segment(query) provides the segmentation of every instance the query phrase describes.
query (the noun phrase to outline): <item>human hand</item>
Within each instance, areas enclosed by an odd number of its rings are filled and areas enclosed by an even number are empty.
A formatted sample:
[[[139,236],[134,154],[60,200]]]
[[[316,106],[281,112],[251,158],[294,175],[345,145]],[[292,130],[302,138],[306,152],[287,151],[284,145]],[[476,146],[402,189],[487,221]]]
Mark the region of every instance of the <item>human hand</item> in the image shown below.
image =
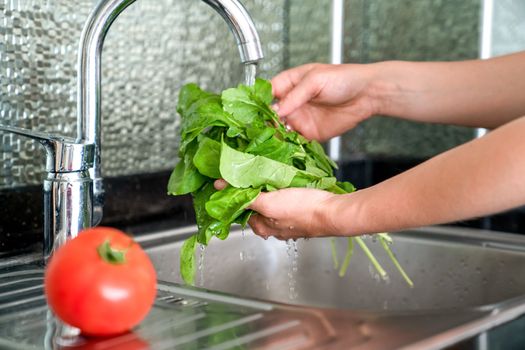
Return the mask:
[[[374,75],[372,65],[353,65],[347,64],[341,65],[315,64],[304,65],[284,71],[272,79],[273,94],[279,101],[274,107],[281,118],[285,119],[287,124],[307,138],[322,141],[341,134],[372,115],[378,113],[380,103],[372,83]]]
[[[265,239],[272,236],[282,240],[328,236],[338,235],[338,232],[330,218],[329,212],[331,207],[330,204],[337,195],[329,192],[315,189],[299,188],[289,188],[276,191],[260,193],[257,199],[248,207],[256,212],[251,217],[248,223],[256,234]],[[228,185],[223,179],[215,181],[215,187],[220,190]]]

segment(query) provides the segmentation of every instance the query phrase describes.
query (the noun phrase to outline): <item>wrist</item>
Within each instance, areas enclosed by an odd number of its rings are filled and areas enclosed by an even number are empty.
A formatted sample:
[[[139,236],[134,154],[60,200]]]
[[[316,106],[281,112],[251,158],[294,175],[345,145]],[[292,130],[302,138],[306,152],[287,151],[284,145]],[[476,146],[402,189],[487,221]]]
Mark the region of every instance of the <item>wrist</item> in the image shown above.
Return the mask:
[[[410,105],[410,81],[412,68],[410,68],[411,62],[393,61],[385,61],[376,63],[369,64],[370,72],[369,83],[367,87],[367,95],[370,96],[371,102],[375,115],[396,116],[402,116],[405,114],[404,109]]]
[[[329,235],[338,236],[352,236],[364,233],[360,231],[365,228],[360,224],[361,220],[360,220],[362,209],[360,203],[357,197],[357,191],[352,193],[335,195],[327,201],[326,205],[323,206],[324,218],[323,222],[325,223]]]

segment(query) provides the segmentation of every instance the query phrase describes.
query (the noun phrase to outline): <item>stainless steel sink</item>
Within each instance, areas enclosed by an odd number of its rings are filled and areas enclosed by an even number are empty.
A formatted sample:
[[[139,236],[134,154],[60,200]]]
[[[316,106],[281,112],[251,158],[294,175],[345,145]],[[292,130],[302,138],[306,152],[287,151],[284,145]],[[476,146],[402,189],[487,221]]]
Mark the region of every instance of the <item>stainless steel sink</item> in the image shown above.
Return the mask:
[[[197,285],[207,289],[225,292],[245,297],[293,304],[356,310],[383,311],[438,310],[454,308],[495,307],[500,303],[513,298],[525,295],[525,237],[500,233],[452,228],[439,228],[435,227],[391,234],[395,241],[392,248],[415,285],[412,289],[405,283],[380,246],[373,238],[365,239],[368,245],[389,274],[387,281],[379,279],[365,255],[356,247],[346,275],[341,278],[333,267],[329,239],[298,240],[296,253],[284,242],[273,239],[264,240],[249,231],[242,234],[240,230],[233,231],[226,241],[214,240],[202,254],[202,271],[197,272]],[[148,249],[161,279],[166,281],[181,282],[179,275],[179,252],[181,243],[177,241],[166,242],[178,235],[183,235],[186,230],[161,233],[155,237],[148,237],[143,243],[166,239],[163,244],[156,243]],[[346,238],[337,238],[336,244],[340,261],[345,254]]]
[[[393,234],[395,241],[393,249],[415,284],[414,288],[408,287],[392,266],[379,245],[367,238],[367,243],[389,273],[389,281],[378,280],[362,253],[357,248],[346,276],[342,278],[333,270],[329,239],[315,239],[298,241],[297,254],[283,242],[271,239],[264,241],[249,231],[234,230],[226,241],[214,240],[203,253],[202,267],[197,273],[197,288],[179,285],[179,250],[183,239],[196,232],[194,226],[136,237],[151,257],[157,269],[159,280],[158,298],[147,319],[131,333],[108,339],[88,339],[80,336],[66,338],[57,336],[57,324],[47,309],[42,292],[43,270],[25,257],[23,263],[0,262],[0,348],[5,349],[297,349],[440,349],[477,335],[525,313],[525,237],[506,234],[453,228],[427,228]],[[338,254],[342,258],[346,240],[337,240]]]
[[[249,231],[234,230],[226,241],[213,241],[198,258],[201,268],[197,273],[197,286],[210,290],[223,292],[250,298],[306,307],[315,307],[341,310],[356,317],[373,329],[364,348],[396,348],[393,343],[381,343],[381,333],[398,329],[397,338],[405,322],[410,323],[410,331],[424,336],[401,340],[402,348],[441,348],[480,333],[525,314],[525,236],[453,227],[429,227],[392,234],[394,241],[393,250],[415,285],[411,289],[397,272],[378,243],[369,238],[366,242],[390,275],[386,282],[378,278],[363,253],[356,248],[346,275],[341,278],[333,268],[329,239],[298,240],[296,258],[292,248],[284,242],[273,239],[263,240]],[[180,283],[179,262],[180,239],[194,232],[190,228],[159,233],[140,240],[148,249],[159,274],[159,279]],[[347,239],[339,237],[336,241],[339,259],[343,256]]]

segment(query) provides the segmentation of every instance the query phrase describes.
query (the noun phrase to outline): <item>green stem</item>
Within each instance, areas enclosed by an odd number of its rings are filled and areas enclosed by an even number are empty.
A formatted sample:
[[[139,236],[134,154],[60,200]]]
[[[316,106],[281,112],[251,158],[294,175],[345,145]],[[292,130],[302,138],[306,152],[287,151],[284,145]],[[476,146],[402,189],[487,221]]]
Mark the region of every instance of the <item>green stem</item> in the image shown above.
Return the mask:
[[[386,252],[400,273],[410,287],[414,285],[412,281],[406,273],[396,258],[389,246],[387,241],[386,240],[383,236],[379,235],[379,240],[383,248]]]
[[[330,192],[336,194],[346,194],[349,193],[340,187],[336,185],[334,185],[327,190]]]
[[[338,265],[339,265],[337,256],[337,252],[335,244],[335,238],[331,238],[330,241],[332,256],[333,263],[334,267],[334,269],[338,269]]]
[[[359,245],[373,265],[377,271],[380,275],[382,279],[386,278],[387,274],[386,272],[381,266],[372,253],[361,238],[359,237],[355,237],[355,239]]]
[[[353,238],[349,237],[348,242],[346,254],[340,270],[339,272],[339,276],[342,277],[346,274],[346,271],[349,265],[351,257],[352,257],[353,253],[354,244],[353,243]]]
[[[100,257],[107,263],[117,265],[126,263],[126,259],[125,255],[128,249],[116,249],[111,247],[109,238],[104,241],[104,242],[97,247],[97,251]]]

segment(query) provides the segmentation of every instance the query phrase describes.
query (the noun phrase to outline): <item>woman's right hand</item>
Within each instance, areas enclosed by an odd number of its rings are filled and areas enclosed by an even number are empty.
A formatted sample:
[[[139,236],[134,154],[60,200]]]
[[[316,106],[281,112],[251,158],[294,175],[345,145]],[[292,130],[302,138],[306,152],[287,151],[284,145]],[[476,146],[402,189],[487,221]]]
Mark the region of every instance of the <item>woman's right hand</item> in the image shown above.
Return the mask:
[[[381,107],[377,84],[373,84],[374,72],[374,65],[345,64],[335,65],[314,63],[304,65],[284,71],[272,79],[273,94],[279,101],[274,107],[278,114],[290,127],[309,139],[314,139],[322,142],[341,134],[354,127],[360,122],[379,112]]]

